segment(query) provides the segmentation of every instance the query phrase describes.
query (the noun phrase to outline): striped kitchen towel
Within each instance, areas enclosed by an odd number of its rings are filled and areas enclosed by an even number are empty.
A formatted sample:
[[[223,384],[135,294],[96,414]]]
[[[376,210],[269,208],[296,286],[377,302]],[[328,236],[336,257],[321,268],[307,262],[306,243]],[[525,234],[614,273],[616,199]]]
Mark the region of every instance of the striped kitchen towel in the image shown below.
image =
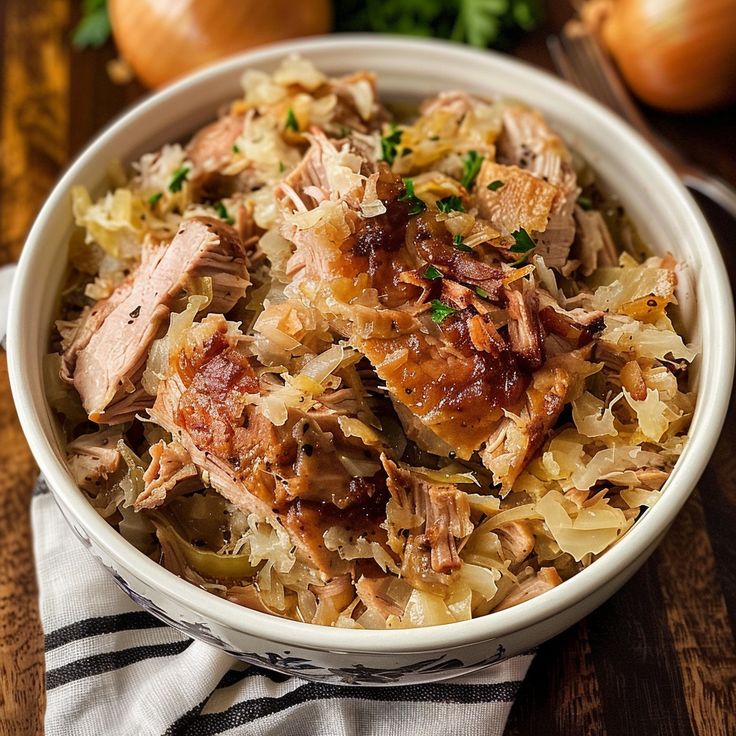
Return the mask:
[[[136,736],[238,734],[258,736],[401,736],[437,734],[471,736],[501,736],[514,698],[533,656],[523,655],[479,673],[440,683],[376,688],[320,684],[250,666],[207,644],[190,639],[136,606],[93,559],[68,528],[44,481],[38,481],[32,507],[34,543],[45,644],[47,704],[45,736]]]

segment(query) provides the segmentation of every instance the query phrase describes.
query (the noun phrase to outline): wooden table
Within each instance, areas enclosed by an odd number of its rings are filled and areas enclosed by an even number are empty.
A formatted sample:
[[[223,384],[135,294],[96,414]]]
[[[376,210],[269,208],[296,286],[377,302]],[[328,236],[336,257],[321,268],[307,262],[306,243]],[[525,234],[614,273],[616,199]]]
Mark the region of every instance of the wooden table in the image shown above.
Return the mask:
[[[734,402],[718,448],[699,486],[658,551],[622,591],[581,623],[541,647],[514,706],[506,733],[511,736],[542,733],[549,736],[695,734],[731,736],[736,733],[736,538],[736,412]],[[0,0],[0,264],[17,259],[26,233],[43,200],[63,167],[104,124],[143,93],[137,85],[115,86],[108,79],[104,63],[115,56],[112,48],[73,54],[68,43],[78,3],[67,0]],[[38,620],[28,510],[35,468],[19,429],[10,398],[5,357],[0,354],[0,736],[22,736],[41,732],[44,708],[42,634]],[[736,184],[736,110],[705,117],[674,117],[650,113],[653,124],[690,156]],[[537,65],[551,66],[544,47],[545,34],[559,27],[569,11],[559,2],[552,2],[546,27],[524,40],[515,53]],[[734,224],[709,208],[732,274],[736,274]]]

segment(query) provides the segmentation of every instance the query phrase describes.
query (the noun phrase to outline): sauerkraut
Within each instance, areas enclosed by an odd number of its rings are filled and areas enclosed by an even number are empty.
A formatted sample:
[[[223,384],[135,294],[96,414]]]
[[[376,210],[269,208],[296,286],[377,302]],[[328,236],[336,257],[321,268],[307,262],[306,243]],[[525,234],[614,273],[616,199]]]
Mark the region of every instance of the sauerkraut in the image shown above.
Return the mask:
[[[47,365],[49,399],[66,431],[70,473],[101,515],[142,551],[191,583],[240,605],[310,623],[353,628],[400,628],[453,623],[516,605],[560,584],[607,552],[658,499],[685,444],[695,401],[687,378],[698,349],[677,331],[676,264],[673,256],[641,258],[609,223],[618,200],[565,145],[540,114],[513,101],[483,99],[460,91],[442,92],[402,119],[394,119],[378,97],[375,77],[367,71],[330,79],[304,59],[292,57],[271,74],[249,69],[242,77],[243,95],[187,144],[173,142],[130,163],[126,179],[100,195],[75,187],[71,204],[78,229],[70,245],[69,275]],[[112,384],[103,405],[88,411],[90,352],[106,350]]]

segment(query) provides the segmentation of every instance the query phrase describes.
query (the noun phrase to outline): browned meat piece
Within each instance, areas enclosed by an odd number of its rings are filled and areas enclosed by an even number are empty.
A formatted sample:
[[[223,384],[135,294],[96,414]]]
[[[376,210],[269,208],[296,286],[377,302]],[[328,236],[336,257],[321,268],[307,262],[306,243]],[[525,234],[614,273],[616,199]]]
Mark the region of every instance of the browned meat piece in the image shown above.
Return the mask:
[[[576,235],[572,256],[579,264],[579,272],[584,276],[590,276],[598,266],[615,266],[619,263],[616,248],[603,217],[599,211],[586,211],[577,205],[574,209],[574,215],[576,226]]]
[[[523,520],[504,523],[495,530],[498,536],[505,559],[511,560],[511,565],[514,570],[531,554],[534,548],[535,540],[530,522]]]
[[[534,598],[551,589],[559,585],[563,582],[555,568],[551,567],[542,567],[538,572],[527,578],[517,585],[515,589],[505,597],[499,605],[494,610],[498,611],[506,609],[530,599]]]
[[[384,302],[389,306],[402,303],[419,295],[421,290],[402,280],[401,274],[416,267],[420,263],[403,248],[408,217],[408,205],[398,199],[404,192],[403,180],[391,172],[385,164],[379,164],[376,186],[377,197],[385,204],[386,213],[365,219],[360,215],[361,189],[344,192],[339,197],[331,190],[326,167],[339,154],[334,144],[321,134],[315,134],[310,148],[299,165],[276,190],[280,208],[287,213],[315,209],[320,201],[329,201],[328,211],[316,225],[303,230],[288,220],[281,228],[282,235],[295,244],[296,249],[287,266],[287,274],[292,277],[320,280],[329,280],[339,277],[353,278],[367,273],[373,287],[378,289]]]
[[[533,234],[536,245],[536,252],[543,257],[547,266],[562,269],[568,260],[569,252],[575,236],[575,224],[573,212],[579,191],[575,173],[572,167],[570,154],[564,144],[539,113],[519,106],[508,106],[503,113],[503,131],[498,140],[498,161],[518,166],[557,188],[546,228]]]
[[[476,258],[473,254],[462,251],[453,246],[452,237],[442,222],[437,219],[436,213],[425,212],[410,220],[405,239],[409,249],[415,250],[420,259],[439,268],[443,274],[456,280],[484,290],[491,301],[497,301],[501,296],[503,273],[501,269]]]
[[[538,316],[538,300],[535,289],[527,288],[523,292],[512,289],[505,290],[508,302],[507,311],[509,320],[508,325],[508,331],[512,350],[526,367],[533,370],[541,367],[545,360],[544,343],[544,336]]]
[[[91,420],[101,423],[118,423],[126,421],[151,402],[137,385],[144,369],[150,344],[165,328],[173,303],[193,277],[208,276],[212,278],[214,297],[209,309],[225,313],[244,295],[248,282],[243,247],[234,230],[220,221],[202,216],[184,221],[170,245],[145,249],[141,265],[133,275],[131,284],[123,282],[109,299],[115,306],[97,305],[104,318],[94,317],[97,328],[80,351],[73,344],[65,364],[74,365],[73,381]]]
[[[508,345],[498,331],[490,318],[476,314],[468,319],[468,330],[470,338],[474,348],[478,351],[484,351],[490,353],[495,357],[499,356],[508,349]]]
[[[511,233],[524,228],[528,233],[541,232],[546,229],[558,189],[535,175],[516,166],[508,166],[485,159],[477,179],[477,197],[479,213],[503,233]],[[488,185],[494,182],[501,182],[502,186],[494,190],[489,190]]]
[[[82,435],[67,445],[67,462],[69,470],[76,484],[81,488],[89,492],[95,492],[106,479],[120,467],[121,456],[116,446],[122,437],[121,430],[114,428],[90,434]]]
[[[262,518],[279,519],[291,533],[298,548],[328,576],[344,571],[337,556],[325,548],[322,535],[331,526],[350,528],[360,534],[371,533],[376,541],[385,540],[385,532],[378,527],[384,517],[386,498],[385,483],[379,474],[371,478],[351,477],[337,454],[355,451],[356,438],[344,438],[336,419],[330,423],[330,415],[324,411],[315,416],[291,410],[284,425],[275,427],[255,405],[245,403],[244,396],[262,391],[249,360],[238,352],[234,338],[227,336],[225,320],[211,319],[198,328],[211,330],[208,338],[204,332],[197,335],[196,348],[180,352],[176,359],[178,371],[161,383],[151,417],[169,431],[186,450],[196,465],[208,474],[212,487],[244,511],[259,513]],[[377,452],[361,445],[361,460]],[[329,436],[321,429],[318,420],[330,428]]]
[[[150,410],[151,419],[171,434],[189,454],[194,464],[203,472],[207,474],[210,485],[232,503],[248,513],[256,513],[260,518],[273,521],[277,520],[277,511],[272,508],[271,499],[272,493],[270,488],[259,489],[252,483],[247,486],[237,468],[210,451],[208,443],[200,449],[187,429],[178,423],[179,407],[186,388],[180,376],[175,373],[161,383],[154,405]],[[248,477],[249,482],[256,473],[251,473]]]
[[[431,549],[431,569],[440,573],[449,573],[461,567],[462,563],[457,550],[457,540],[463,540],[473,531],[473,525],[470,519],[470,509],[467,495],[461,492],[453,485],[432,483],[409,471],[401,468],[383,456],[382,461],[388,477],[388,488],[394,502],[402,512],[402,519],[412,520],[405,527],[403,522],[399,528],[392,530],[398,538],[400,530],[407,530],[414,537],[422,535]],[[390,513],[387,522],[391,527],[392,521]]]
[[[151,461],[143,476],[145,487],[134,503],[135,511],[144,508],[152,509],[163,505],[177,496],[195,489],[201,484],[198,471],[186,449],[177,440],[167,444],[162,440],[150,447]]]
[[[186,149],[186,158],[193,164],[193,169],[189,177],[189,181],[197,181],[219,171],[231,161],[234,155],[233,148],[238,138],[244,131],[245,119],[243,115],[227,114],[218,120],[202,128],[193,136]]]
[[[373,364],[379,377],[385,382],[395,402],[402,404],[429,430],[457,453],[458,457],[466,459],[486,440],[502,417],[504,408],[515,405],[521,399],[529,379],[528,373],[509,349],[497,357],[488,352],[477,350],[473,343],[468,325],[468,318],[473,316],[471,310],[462,310],[444,319],[434,334],[426,334],[426,328],[403,312],[386,310],[386,315],[391,317],[395,329],[385,337],[353,338],[353,343]]]
[[[582,356],[580,350],[575,352],[551,357],[544,366],[535,373],[520,408],[516,413],[504,418],[489,437],[482,453],[483,464],[492,472],[495,482],[500,484],[504,492],[508,492],[521,471],[541,445],[548,431],[553,427],[565,405],[575,399],[582,390],[583,379],[591,373],[590,365]]]
[[[599,311],[587,312],[581,309],[566,311],[550,306],[545,306],[539,312],[539,320],[548,334],[553,334],[562,338],[574,348],[581,347],[589,344],[604,327],[604,313]]]
[[[383,122],[389,119],[390,115],[380,103],[377,92],[376,76],[371,72],[359,71],[348,75],[330,80],[327,86],[327,91],[336,95],[337,103],[333,118],[335,123],[363,133],[379,130]]]

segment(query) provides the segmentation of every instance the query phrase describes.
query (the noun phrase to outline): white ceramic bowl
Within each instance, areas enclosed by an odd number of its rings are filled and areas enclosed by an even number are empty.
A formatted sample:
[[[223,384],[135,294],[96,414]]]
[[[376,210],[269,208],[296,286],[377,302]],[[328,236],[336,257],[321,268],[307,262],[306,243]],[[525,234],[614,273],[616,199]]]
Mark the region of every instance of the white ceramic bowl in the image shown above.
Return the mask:
[[[551,76],[505,56],[446,43],[373,36],[337,37],[290,42],[241,55],[206,69],[144,100],[99,136],[74,163],[50,195],[26,242],[11,296],[8,343],[11,382],[18,413],[31,448],[68,522],[82,542],[128,593],[145,608],[191,636],[208,641],[245,660],[309,678],[340,683],[387,684],[437,680],[476,670],[533,647],[573,624],[603,602],[632,576],[655,548],[697,482],[711,454],[725,417],[732,379],[734,356],[733,306],[726,273],[715,242],[695,204],[671,170],[636,133],[598,104]],[[696,384],[709,389],[700,391],[689,443],[667,483],[661,500],[601,559],[552,591],[511,609],[466,622],[412,630],[368,631],[329,628],[280,619],[231,604],[178,578],[134,549],[95,512],[68,474],[54,418],[44,396],[41,367],[72,228],[70,188],[78,183],[100,192],[110,159],[133,160],[144,152],[187,135],[214,116],[220,104],[239,94],[239,78],[247,66],[271,70],[287,53],[302,53],[330,75],[362,68],[376,70],[384,97],[414,99],[454,87],[482,94],[518,98],[541,110],[616,192],[656,253],[673,252],[682,265],[678,295],[689,336],[702,350],[693,375]]]

